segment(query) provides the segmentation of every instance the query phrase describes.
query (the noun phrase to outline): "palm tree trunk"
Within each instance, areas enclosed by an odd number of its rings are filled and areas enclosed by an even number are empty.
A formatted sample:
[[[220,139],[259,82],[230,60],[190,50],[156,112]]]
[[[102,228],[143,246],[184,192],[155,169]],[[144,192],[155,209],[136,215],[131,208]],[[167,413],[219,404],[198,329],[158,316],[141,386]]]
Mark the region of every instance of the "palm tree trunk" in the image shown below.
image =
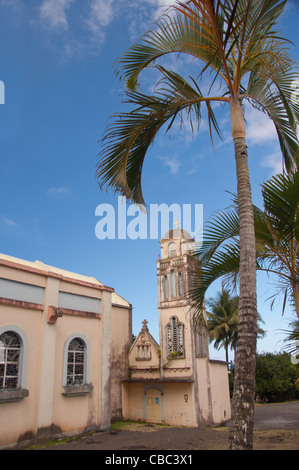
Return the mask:
[[[299,282],[295,282],[293,286],[293,291],[295,307],[296,313],[299,319]]]
[[[232,417],[229,438],[230,450],[248,450],[253,448],[254,406],[255,378],[256,352],[257,321],[256,286],[256,256],[254,222],[247,153],[244,116],[241,105],[237,98],[231,98],[231,126],[235,149],[235,154],[237,178],[238,206],[240,225],[240,291],[238,312],[239,316],[238,325],[238,339],[235,363],[235,375],[234,392],[232,402]]]
[[[226,334],[225,345],[226,360],[227,366],[228,364],[228,339]]]

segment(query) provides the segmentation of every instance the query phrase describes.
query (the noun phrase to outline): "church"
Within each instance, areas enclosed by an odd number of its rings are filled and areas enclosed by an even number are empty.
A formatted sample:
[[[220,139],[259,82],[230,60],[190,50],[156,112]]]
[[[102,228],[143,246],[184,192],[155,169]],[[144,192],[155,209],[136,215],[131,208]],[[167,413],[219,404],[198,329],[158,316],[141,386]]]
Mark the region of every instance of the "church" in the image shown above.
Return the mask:
[[[160,242],[161,254],[157,262],[159,329],[160,344],[153,338],[148,329],[146,319],[129,353],[130,377],[123,382],[123,415],[125,419],[142,420],[151,422],[193,427],[202,424],[220,424],[230,419],[230,402],[227,363],[209,359],[207,332],[195,330],[192,321],[192,312],[186,294],[196,268],[196,261],[190,254],[195,248],[195,242],[187,232],[180,228],[174,228],[165,234]]]
[[[145,319],[138,335],[132,345],[132,305],[113,290],[96,279],[49,266],[39,261],[30,262],[0,253],[0,449],[24,447],[37,442],[71,436],[95,430],[109,430],[112,420],[127,419],[192,427],[202,424],[220,424],[230,419],[230,404],[227,363],[209,359],[208,344],[205,332],[195,331],[192,324],[192,312],[185,295],[194,273],[196,260],[190,255],[195,243],[187,231],[177,228],[167,232],[161,241],[161,254],[157,262],[159,345],[150,333]]]

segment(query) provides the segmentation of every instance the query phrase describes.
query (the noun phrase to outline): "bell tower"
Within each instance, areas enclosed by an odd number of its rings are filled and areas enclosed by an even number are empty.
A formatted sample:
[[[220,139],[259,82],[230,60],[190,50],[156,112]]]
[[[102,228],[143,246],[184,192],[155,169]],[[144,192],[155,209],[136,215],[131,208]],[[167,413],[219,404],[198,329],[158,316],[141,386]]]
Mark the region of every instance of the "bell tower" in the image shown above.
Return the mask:
[[[176,222],[176,227],[168,231],[160,241],[161,249],[161,254],[157,262],[158,300],[160,335],[160,341],[162,364],[167,364],[171,362],[171,366],[184,368],[192,373],[194,361],[195,357],[208,357],[208,352],[207,338],[205,334],[200,334],[194,330],[192,323],[192,315],[190,303],[186,295],[190,287],[195,270],[198,262],[191,254],[195,249],[195,241],[188,232],[178,227],[179,222]]]
[[[157,261],[158,304],[159,318],[159,345],[149,332],[146,319],[129,352],[130,378],[123,382],[124,411],[123,415],[124,419],[139,419],[151,422],[165,422],[170,424],[188,426],[197,426],[201,423],[220,423],[230,418],[230,403],[227,364],[223,362],[209,359],[206,330],[204,326],[198,331],[194,328],[192,307],[187,295],[192,281],[192,276],[197,272],[198,260],[192,256],[195,247],[195,241],[188,232],[178,227],[178,221],[176,227],[168,231],[160,241],[161,251]]]

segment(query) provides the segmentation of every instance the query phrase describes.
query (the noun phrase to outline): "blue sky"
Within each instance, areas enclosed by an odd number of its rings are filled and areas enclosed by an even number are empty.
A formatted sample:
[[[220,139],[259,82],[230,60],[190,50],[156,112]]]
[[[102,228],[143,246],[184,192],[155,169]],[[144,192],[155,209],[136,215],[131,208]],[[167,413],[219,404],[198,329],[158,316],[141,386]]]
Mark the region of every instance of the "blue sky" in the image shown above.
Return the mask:
[[[108,203],[117,208],[117,194],[99,190],[95,175],[101,138],[112,113],[125,110],[121,103],[123,87],[113,72],[113,63],[150,25],[173,0],[0,0],[0,79],[5,85],[5,104],[0,106],[0,252],[32,261],[37,259],[51,265],[97,278],[133,304],[133,331],[138,334],[143,319],[148,318],[150,331],[158,339],[156,264],[159,252],[159,240],[99,240],[95,234],[97,219],[95,212],[97,205]],[[177,125],[169,136],[161,134],[149,152],[144,166],[143,187],[146,204],[203,204],[204,220],[217,210],[227,207],[231,201],[230,192],[236,192],[236,183],[233,148],[229,128],[228,109],[219,107],[217,112],[224,136],[223,142],[215,139],[215,150],[211,146],[207,123],[204,117],[199,132],[193,137],[189,125],[181,131]],[[281,156],[272,124],[258,110],[246,109],[247,135],[253,198],[255,204],[261,205],[260,184],[281,169]],[[267,337],[258,343],[258,351],[279,351],[283,335],[277,330],[286,328],[291,315],[290,309],[281,318],[282,298],[270,312],[270,302],[265,300],[273,293],[273,286],[267,278],[258,275],[258,309],[264,320]],[[289,1],[281,22],[282,33],[294,43],[290,51],[293,58],[299,62],[297,21],[299,9],[298,2]],[[168,58],[166,64],[174,70],[187,75],[198,69],[187,59]],[[151,71],[143,80],[144,91],[151,90],[155,77]],[[211,358],[224,358],[224,351],[216,352],[211,349]],[[216,284],[207,293],[214,297],[220,286]]]

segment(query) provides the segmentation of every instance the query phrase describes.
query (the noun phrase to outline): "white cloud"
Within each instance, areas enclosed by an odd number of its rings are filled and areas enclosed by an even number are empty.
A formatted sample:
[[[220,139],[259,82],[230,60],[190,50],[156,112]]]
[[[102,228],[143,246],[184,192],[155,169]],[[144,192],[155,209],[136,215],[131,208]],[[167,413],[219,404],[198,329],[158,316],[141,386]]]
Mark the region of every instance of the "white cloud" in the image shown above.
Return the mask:
[[[88,27],[92,33],[97,34],[101,29],[109,24],[113,20],[114,14],[113,0],[93,0],[91,1],[89,17],[86,22]]]
[[[19,227],[19,224],[13,220],[11,219],[5,218],[3,221],[3,222],[6,226],[11,228],[15,228]]]
[[[271,173],[270,177],[282,172],[283,168],[282,156],[281,152],[274,152],[274,153],[267,155],[261,162],[261,166],[263,167],[270,168],[271,172]]]
[[[94,54],[98,54],[100,50],[100,45],[105,41],[106,31],[115,18],[120,18],[124,20],[131,35],[132,42],[136,40],[150,27],[152,23],[174,3],[174,0],[38,0],[36,8],[32,9],[30,14],[37,12],[37,15],[31,18],[31,25],[43,25],[50,34],[59,34],[59,47],[64,56],[71,57],[77,55]],[[23,8],[26,3],[24,0],[0,0],[0,4],[5,6]],[[53,48],[53,41],[48,42]]]
[[[40,7],[40,17],[42,21],[52,28],[61,28],[65,29],[68,28],[67,10],[69,9],[71,5],[75,0],[43,0],[42,4]]]
[[[162,156],[161,159],[163,161],[163,165],[169,168],[170,169],[170,173],[175,174],[177,174],[181,165],[181,164],[178,159],[177,155],[174,155],[170,156]]]
[[[60,199],[71,192],[69,188],[65,187],[52,187],[46,191],[46,195],[52,197],[56,199]]]
[[[262,112],[254,108],[250,108],[246,107],[245,113],[246,123],[246,134],[247,140],[250,144],[254,144],[275,143],[277,142],[277,136],[275,128],[273,123],[268,116],[267,116]]]

